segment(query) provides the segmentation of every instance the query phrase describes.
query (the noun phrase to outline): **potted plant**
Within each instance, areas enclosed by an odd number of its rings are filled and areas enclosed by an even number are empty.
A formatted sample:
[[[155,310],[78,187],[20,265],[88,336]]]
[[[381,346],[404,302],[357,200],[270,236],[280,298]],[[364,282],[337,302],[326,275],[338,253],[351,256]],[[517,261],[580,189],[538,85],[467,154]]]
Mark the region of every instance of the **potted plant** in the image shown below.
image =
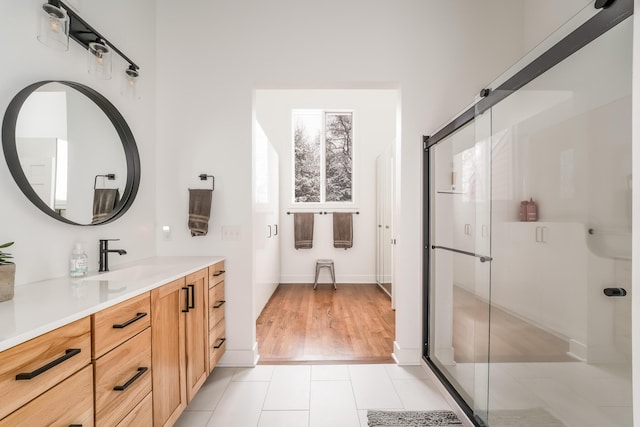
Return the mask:
[[[0,245],[0,302],[10,300],[13,298],[14,294],[15,272],[15,264],[11,261],[12,255],[2,250],[3,249],[9,247],[15,243],[13,242],[9,242],[4,244]]]

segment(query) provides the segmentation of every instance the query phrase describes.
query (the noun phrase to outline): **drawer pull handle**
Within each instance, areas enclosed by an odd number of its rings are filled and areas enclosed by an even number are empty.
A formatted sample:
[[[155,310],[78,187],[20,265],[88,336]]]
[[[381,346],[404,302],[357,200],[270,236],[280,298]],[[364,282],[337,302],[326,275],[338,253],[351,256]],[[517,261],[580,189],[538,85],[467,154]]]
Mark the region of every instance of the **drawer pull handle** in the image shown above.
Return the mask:
[[[225,270],[221,270],[213,274],[214,277],[217,277],[225,273]]]
[[[115,329],[122,329],[139,320],[148,315],[147,314],[146,312],[139,312],[141,313],[137,313],[135,317],[121,324],[114,324],[113,327]]]
[[[81,424],[71,424],[67,427],[83,427],[83,425]]]
[[[189,309],[195,308],[195,284],[189,284],[188,286],[191,290],[191,300],[188,306]]]
[[[116,386],[112,389],[115,391],[123,391],[125,390],[132,384],[149,369],[146,367],[139,367],[136,374],[125,383],[124,385],[120,386]]]
[[[216,309],[217,309],[224,305],[227,302],[224,300],[218,301],[218,304],[214,305],[213,308]]]
[[[184,313],[190,312],[189,311],[189,288],[187,287],[182,287],[181,289],[186,291],[185,296],[185,307],[187,308],[180,310]]]
[[[220,340],[219,344],[213,347],[214,349],[218,349],[223,345],[226,340],[226,338],[221,338],[218,340]]]
[[[20,373],[16,375],[15,380],[30,380],[39,375],[56,366],[60,364],[81,352],[81,349],[68,349],[65,351],[65,355],[29,373]]]

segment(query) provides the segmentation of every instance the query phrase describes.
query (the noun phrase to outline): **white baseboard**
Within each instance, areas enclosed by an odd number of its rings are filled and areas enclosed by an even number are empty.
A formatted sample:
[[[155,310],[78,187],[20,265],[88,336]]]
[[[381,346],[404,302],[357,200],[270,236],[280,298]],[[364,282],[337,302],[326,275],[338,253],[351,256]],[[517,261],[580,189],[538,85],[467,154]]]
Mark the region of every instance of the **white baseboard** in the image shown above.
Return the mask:
[[[254,367],[257,365],[259,358],[257,342],[255,342],[252,350],[240,350],[226,349],[224,354],[216,366],[223,367]]]
[[[340,284],[369,284],[367,283],[376,284],[376,275],[344,275],[336,274],[336,282]],[[307,275],[282,275],[280,278],[280,283],[287,284],[305,284],[314,283],[315,278],[315,274],[309,274]],[[328,274],[323,273],[319,278],[318,283],[322,283],[324,284],[331,283]]]
[[[421,361],[420,349],[416,348],[401,348],[397,341],[394,341],[394,351],[392,354],[393,359],[397,364],[401,366],[416,365],[420,365]]]
[[[474,425],[453,397],[449,393],[446,388],[441,382],[435,374],[426,363],[425,361],[421,359],[420,364],[427,373],[432,382],[434,383],[444,398],[451,407],[453,411],[461,421],[465,427],[474,427]]]

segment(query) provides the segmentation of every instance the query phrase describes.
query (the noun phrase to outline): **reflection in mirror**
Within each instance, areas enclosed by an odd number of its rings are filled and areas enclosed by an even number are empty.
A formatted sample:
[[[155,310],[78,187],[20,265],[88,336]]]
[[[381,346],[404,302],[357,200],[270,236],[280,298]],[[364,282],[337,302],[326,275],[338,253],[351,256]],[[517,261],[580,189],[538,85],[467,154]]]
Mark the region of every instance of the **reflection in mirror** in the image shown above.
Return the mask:
[[[10,170],[17,184],[30,201],[49,216],[70,224],[83,225],[107,223],[122,215],[132,204],[138,189],[140,174],[139,156],[133,136],[125,120],[110,102],[96,91],[77,83],[76,82],[40,82],[29,86],[17,94],[7,109],[2,127],[3,150]]]
[[[44,85],[27,97],[21,108],[16,125],[16,147],[22,169],[35,192],[56,213],[77,223],[93,222],[94,190],[94,182],[97,189],[108,188],[121,193],[124,188],[126,173],[126,160],[118,134],[108,118],[95,103],[77,90],[55,82]],[[106,215],[114,208],[116,200],[101,212]],[[115,180],[107,181],[106,174],[115,174]]]

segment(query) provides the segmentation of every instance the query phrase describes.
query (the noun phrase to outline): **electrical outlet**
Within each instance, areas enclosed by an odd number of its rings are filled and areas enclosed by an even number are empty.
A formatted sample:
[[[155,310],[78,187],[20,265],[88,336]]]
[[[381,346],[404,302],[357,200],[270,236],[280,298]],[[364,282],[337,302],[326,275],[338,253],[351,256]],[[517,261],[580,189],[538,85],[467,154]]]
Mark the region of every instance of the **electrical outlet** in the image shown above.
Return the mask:
[[[229,225],[225,226],[222,226],[222,240],[225,240],[236,241],[240,240],[240,226],[238,225]]]

